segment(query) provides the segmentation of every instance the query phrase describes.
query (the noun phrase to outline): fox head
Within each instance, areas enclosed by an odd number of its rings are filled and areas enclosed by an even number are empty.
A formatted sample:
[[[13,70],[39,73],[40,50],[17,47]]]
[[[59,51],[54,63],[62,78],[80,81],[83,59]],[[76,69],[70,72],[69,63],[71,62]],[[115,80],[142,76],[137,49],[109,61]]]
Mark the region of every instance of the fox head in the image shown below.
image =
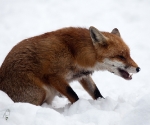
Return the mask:
[[[130,50],[129,48],[122,39],[118,29],[117,28],[113,29],[111,33],[105,32],[101,32],[97,29],[95,27],[91,26],[89,29],[91,38],[96,51],[97,57],[96,56],[98,64],[95,66],[96,70],[108,70],[108,71],[117,75],[127,80],[131,80],[132,78],[132,73],[136,73],[140,71],[140,69],[130,56]]]

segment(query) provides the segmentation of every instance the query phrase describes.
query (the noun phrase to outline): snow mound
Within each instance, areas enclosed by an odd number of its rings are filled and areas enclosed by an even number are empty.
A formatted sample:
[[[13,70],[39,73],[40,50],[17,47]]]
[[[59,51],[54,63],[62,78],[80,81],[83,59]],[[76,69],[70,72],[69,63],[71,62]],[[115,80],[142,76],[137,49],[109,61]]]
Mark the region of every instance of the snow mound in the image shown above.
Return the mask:
[[[56,125],[97,125],[101,124],[104,125],[149,125],[150,123],[150,99],[149,95],[147,95],[142,98],[136,103],[133,105],[131,105],[127,102],[123,101],[123,99],[119,99],[116,101],[107,96],[105,99],[91,100],[89,100],[81,99],[73,104],[67,104],[63,106],[65,107],[61,107],[61,112],[59,109],[55,108],[54,109],[49,107],[46,108],[46,103],[43,107],[30,104],[26,103],[14,103],[4,92],[0,91],[0,99],[1,97],[0,106],[0,123],[3,125],[35,125],[47,125],[51,124]]]

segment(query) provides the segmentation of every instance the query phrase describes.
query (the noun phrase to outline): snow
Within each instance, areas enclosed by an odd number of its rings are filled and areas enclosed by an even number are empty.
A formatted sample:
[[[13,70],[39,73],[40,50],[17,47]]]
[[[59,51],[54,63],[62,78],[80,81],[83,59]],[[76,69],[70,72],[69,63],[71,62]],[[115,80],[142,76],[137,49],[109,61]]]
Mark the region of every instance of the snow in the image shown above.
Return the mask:
[[[0,91],[0,125],[67,125],[150,125],[150,82],[149,75],[150,53],[150,46],[149,42],[150,26],[149,24],[150,20],[150,0],[109,0],[101,1],[97,0],[93,1],[89,0],[49,0],[51,1],[43,0],[0,0],[0,9],[1,7],[0,16],[0,63],[1,65],[5,57],[12,47],[20,41],[26,38],[64,27],[73,26],[87,27],[94,26],[100,30],[105,31],[111,31],[112,29],[117,27],[120,31],[121,35],[130,48],[132,57],[138,64],[141,68],[141,71],[137,74],[133,75],[133,79],[131,81],[127,81],[119,77],[108,72],[95,72],[92,77],[100,90],[105,99],[93,100],[81,86],[81,85],[74,81],[71,85],[80,98],[80,100],[71,105],[65,97],[59,98],[61,97],[56,96],[51,105],[45,103],[41,106],[36,106],[26,103],[14,103],[4,92]]]

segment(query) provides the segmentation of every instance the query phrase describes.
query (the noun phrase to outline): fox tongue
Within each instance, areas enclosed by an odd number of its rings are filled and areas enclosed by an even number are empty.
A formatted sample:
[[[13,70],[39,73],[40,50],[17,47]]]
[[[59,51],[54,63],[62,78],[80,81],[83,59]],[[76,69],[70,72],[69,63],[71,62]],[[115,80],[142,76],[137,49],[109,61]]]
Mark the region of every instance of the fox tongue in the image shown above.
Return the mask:
[[[119,70],[119,71],[122,77],[127,80],[131,80],[132,79],[132,75],[130,75],[127,71],[120,69]]]

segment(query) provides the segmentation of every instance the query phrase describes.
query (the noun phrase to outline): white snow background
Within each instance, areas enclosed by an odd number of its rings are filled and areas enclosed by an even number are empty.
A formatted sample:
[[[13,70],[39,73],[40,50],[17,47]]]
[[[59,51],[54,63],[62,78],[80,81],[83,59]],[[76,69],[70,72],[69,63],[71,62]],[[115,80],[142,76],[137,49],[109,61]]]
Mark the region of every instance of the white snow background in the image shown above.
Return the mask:
[[[127,81],[119,77],[108,72],[95,72],[92,76],[94,80],[105,99],[93,100],[81,86],[78,82],[73,82],[71,86],[79,96],[80,100],[71,105],[66,98],[61,98],[57,96],[53,101],[51,105],[45,103],[41,106],[36,106],[26,103],[14,103],[4,92],[0,91],[0,125],[150,125],[150,52],[150,0],[75,0],[0,0],[0,65],[1,65],[5,57],[13,46],[23,39],[61,28],[70,26],[85,27],[95,26],[102,31],[107,31],[111,32],[113,28],[118,28],[124,41],[129,45],[131,52],[131,56],[141,68],[140,72],[133,75],[133,79],[131,81]]]

